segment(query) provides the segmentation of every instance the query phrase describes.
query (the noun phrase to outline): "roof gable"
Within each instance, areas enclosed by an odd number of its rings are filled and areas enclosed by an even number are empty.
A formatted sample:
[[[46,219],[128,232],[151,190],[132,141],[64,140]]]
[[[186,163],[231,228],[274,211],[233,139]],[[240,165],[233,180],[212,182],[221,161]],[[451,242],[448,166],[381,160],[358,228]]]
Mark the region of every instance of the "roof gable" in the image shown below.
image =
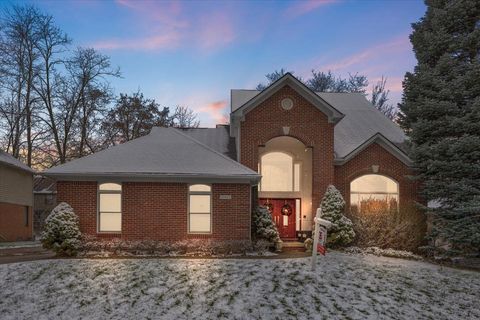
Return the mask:
[[[347,156],[357,149],[362,147],[366,143],[368,144],[371,138],[378,134],[382,135],[394,148],[387,150],[394,150],[403,154],[401,157],[405,163],[410,162],[405,159],[408,153],[406,146],[407,137],[403,131],[393,122],[377,109],[360,93],[344,93],[321,92],[315,93],[345,116],[334,126],[334,144],[335,158],[338,163],[344,163]],[[255,90],[232,90],[231,95],[231,106],[233,113],[262,92]]]
[[[142,180],[181,181],[181,179],[201,179],[238,181],[255,182],[261,177],[254,171],[203,144],[177,129],[155,127],[149,135],[124,143],[76,160],[52,168],[46,171],[45,175],[58,178],[68,178],[86,180],[96,180],[100,177],[108,178],[137,179]]]
[[[380,133],[377,133],[353,150],[343,158],[334,160],[336,165],[342,165],[346,163],[368,147],[374,143],[378,144],[402,162],[408,166],[412,166],[413,163],[406,153]]]
[[[336,123],[341,120],[344,115],[333,106],[307,87],[290,73],[287,73],[269,86],[256,95],[254,91],[247,91],[237,92],[241,95],[240,99],[251,98],[239,107],[233,110],[233,103],[232,106],[232,117],[237,118],[243,118],[244,115],[266,100],[280,89],[287,85],[293,89],[327,116],[330,123]]]

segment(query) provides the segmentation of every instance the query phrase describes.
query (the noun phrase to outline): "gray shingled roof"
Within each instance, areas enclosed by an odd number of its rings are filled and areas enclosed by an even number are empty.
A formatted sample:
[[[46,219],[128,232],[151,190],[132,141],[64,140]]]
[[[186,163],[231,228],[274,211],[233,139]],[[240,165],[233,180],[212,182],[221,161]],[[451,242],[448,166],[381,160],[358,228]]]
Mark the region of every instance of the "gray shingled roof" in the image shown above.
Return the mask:
[[[182,129],[184,132],[193,138],[213,149],[232,159],[237,160],[236,154],[235,139],[230,137],[229,126],[227,125],[220,125],[215,128],[186,128]]]
[[[382,113],[370,104],[363,94],[359,93],[317,93],[325,100],[336,107],[339,111],[346,115],[334,128],[334,149],[337,157],[341,159],[345,157],[373,136],[378,133],[382,135],[391,142],[405,152],[405,144],[406,136],[402,130]]]
[[[0,151],[0,163],[25,171],[27,171],[33,173],[34,171],[29,167],[22,162],[11,155],[1,150]]]
[[[345,115],[336,125],[334,131],[334,149],[336,158],[340,159],[344,158],[354,151],[371,138],[377,134],[382,135],[391,142],[398,148],[405,153],[406,149],[405,145],[406,137],[402,130],[395,124],[370,104],[363,94],[357,93],[316,93],[322,98],[338,110]],[[232,90],[231,95],[231,110],[234,111],[261,92],[254,90]]]
[[[91,177],[105,176],[149,179],[170,179],[177,181],[182,178],[198,178],[257,182],[260,177],[257,173],[201,143],[178,129],[170,128],[153,128],[149,135],[124,143],[76,160],[57,166],[45,171],[45,175],[58,178],[73,177],[87,180]]]

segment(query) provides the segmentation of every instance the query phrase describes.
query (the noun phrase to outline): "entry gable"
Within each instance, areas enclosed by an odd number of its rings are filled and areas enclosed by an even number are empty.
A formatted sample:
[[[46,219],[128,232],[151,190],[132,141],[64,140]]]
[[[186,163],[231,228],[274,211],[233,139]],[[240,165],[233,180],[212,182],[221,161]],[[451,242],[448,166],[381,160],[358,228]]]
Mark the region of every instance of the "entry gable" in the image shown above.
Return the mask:
[[[413,164],[412,160],[408,156],[406,153],[380,133],[376,133],[369,139],[355,149],[343,158],[335,158],[335,165],[342,165],[346,163],[352,159],[364,150],[369,146],[375,143],[379,145],[388,152],[394,156],[406,165],[411,167]]]
[[[310,89],[290,73],[287,73],[262,91],[253,97],[241,106],[235,110],[232,110],[232,123],[236,119],[240,119],[242,120],[247,113],[255,108],[285,86],[289,86],[314,106],[317,108],[327,116],[330,123],[337,123],[342,119],[344,115],[325,100]]]

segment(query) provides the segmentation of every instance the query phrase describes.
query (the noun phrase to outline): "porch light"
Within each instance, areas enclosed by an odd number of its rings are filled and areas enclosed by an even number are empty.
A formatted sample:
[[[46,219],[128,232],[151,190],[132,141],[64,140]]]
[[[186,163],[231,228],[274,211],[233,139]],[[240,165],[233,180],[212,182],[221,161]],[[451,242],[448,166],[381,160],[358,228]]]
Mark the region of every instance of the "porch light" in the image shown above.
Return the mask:
[[[284,135],[288,135],[290,131],[290,127],[286,126],[284,126],[283,128],[282,126],[283,133]]]
[[[372,172],[374,173],[378,173],[379,169],[379,165],[372,165]]]

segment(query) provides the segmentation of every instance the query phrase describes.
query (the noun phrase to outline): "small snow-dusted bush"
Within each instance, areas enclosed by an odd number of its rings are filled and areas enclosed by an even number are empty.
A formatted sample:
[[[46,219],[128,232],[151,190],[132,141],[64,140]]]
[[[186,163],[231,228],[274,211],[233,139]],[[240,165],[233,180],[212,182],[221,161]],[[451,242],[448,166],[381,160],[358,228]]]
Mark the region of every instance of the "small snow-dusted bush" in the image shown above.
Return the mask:
[[[256,239],[263,239],[273,243],[279,241],[280,239],[279,233],[275,224],[273,221],[272,216],[268,209],[262,206],[257,206],[253,213],[253,227]]]
[[[322,218],[328,220],[334,224],[328,231],[327,244],[335,247],[348,245],[355,239],[355,234],[352,221],[345,216],[344,213],[345,202],[341,194],[333,185],[329,185],[321,203],[322,213]]]
[[[81,233],[79,229],[79,222],[78,217],[74,212],[71,206],[64,202],[62,202],[55,207],[45,221],[45,224],[41,239],[43,246],[48,249],[53,249],[57,254],[66,255],[75,255],[80,247],[80,241]]]

